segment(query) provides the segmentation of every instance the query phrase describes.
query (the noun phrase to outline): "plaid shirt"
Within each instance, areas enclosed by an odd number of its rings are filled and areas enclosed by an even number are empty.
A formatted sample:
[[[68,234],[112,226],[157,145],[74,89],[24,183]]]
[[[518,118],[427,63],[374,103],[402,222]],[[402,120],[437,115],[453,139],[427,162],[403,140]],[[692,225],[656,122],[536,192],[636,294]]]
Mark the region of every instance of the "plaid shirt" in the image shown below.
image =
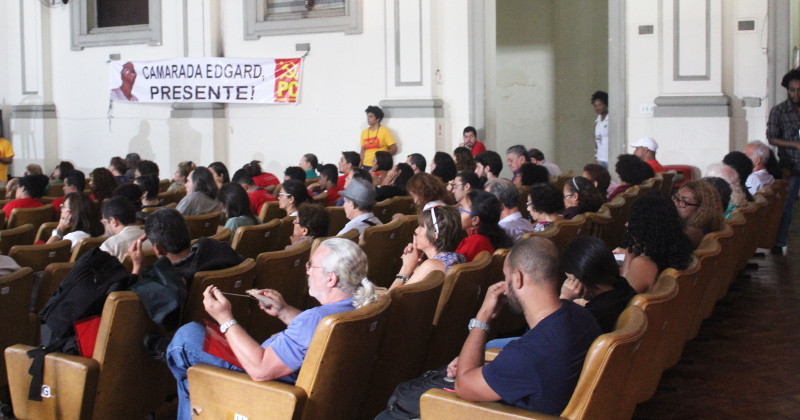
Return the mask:
[[[796,111],[790,100],[786,100],[772,108],[768,119],[766,135],[767,139],[773,138],[777,138],[793,142],[800,142],[800,113]],[[778,152],[778,156],[783,166],[791,167],[793,173],[800,173],[800,150],[793,148],[779,147]]]

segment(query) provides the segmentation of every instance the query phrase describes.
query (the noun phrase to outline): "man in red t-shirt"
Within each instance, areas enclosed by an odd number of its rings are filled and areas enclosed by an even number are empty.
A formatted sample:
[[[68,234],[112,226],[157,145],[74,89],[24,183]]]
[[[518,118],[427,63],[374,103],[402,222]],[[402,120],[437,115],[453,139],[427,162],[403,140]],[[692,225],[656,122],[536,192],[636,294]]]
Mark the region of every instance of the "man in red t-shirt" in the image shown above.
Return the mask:
[[[650,165],[655,173],[657,174],[665,170],[661,164],[656,159],[656,152],[658,145],[655,140],[649,137],[644,137],[629,146],[634,147],[634,155],[635,155]]]
[[[464,141],[458,146],[462,147],[466,147],[471,150],[473,157],[477,156],[477,155],[486,150],[485,145],[481,142],[477,141],[477,132],[475,128],[471,126],[469,126],[464,129],[463,134]]]
[[[256,216],[258,216],[264,203],[271,201],[277,201],[277,199],[264,188],[256,185],[253,178],[243,169],[240,169],[235,172],[232,179],[232,182],[240,184],[248,194],[251,208]]]
[[[344,175],[338,177],[337,183],[337,187],[341,190],[345,189],[345,184],[347,177],[351,172],[353,168],[359,167],[361,163],[359,154],[353,151],[342,152],[342,156],[338,164],[338,171]]]
[[[75,192],[83,192],[85,188],[85,175],[82,171],[76,170],[69,170],[65,176],[63,186],[64,195]],[[60,208],[65,200],[63,196],[54,199],[51,203],[56,217],[60,216]]]
[[[9,202],[3,208],[7,218],[10,218],[12,211],[18,208],[31,208],[40,207],[44,205],[39,199],[44,195],[46,187],[49,181],[47,176],[43,175],[28,175],[21,178],[16,193],[16,199]]]
[[[338,171],[336,166],[332,164],[318,166],[319,182],[309,185],[309,191],[318,194],[323,192],[327,192],[326,204],[325,202],[326,207],[334,205],[340,198],[339,192],[343,189],[338,186],[336,182]]]

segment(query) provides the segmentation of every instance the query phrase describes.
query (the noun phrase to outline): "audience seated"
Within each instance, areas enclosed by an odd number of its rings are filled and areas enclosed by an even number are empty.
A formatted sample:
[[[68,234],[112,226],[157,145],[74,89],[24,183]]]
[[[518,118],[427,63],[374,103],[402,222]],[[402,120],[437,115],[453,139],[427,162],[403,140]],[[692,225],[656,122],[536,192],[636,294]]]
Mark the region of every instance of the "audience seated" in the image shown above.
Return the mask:
[[[335,164],[326,164],[319,167],[319,182],[310,185],[309,190],[315,193],[325,193],[327,194],[325,206],[333,206],[340,198],[339,192],[344,188],[338,186],[337,182],[338,176],[338,170]]]
[[[635,155],[619,155],[615,166],[615,170],[619,177],[622,184],[609,194],[606,200],[610,201],[619,194],[624,192],[632,186],[641,184],[648,179],[654,177],[654,172],[651,166],[647,164]]]
[[[456,203],[460,202],[467,193],[472,190],[481,189],[483,184],[482,180],[478,176],[474,171],[460,171],[457,175],[453,182],[449,186]]]
[[[730,207],[731,196],[733,191],[727,181],[722,178],[718,177],[709,177],[707,176],[700,179],[700,181],[706,182],[716,189],[719,194],[721,203],[722,209],[726,209]],[[728,215],[727,209],[725,212],[725,219]]]
[[[60,206],[61,214],[57,227],[53,229],[51,237],[47,241],[48,244],[56,242],[65,239],[71,241],[73,250],[81,239],[89,237],[97,237],[103,235],[104,230],[97,213],[97,207],[93,201],[82,193],[78,192],[67,193],[64,203]]]
[[[382,185],[376,188],[376,201],[379,202],[395,197],[408,195],[406,187],[409,180],[414,174],[413,170],[407,163],[398,163],[386,174],[382,181]]]
[[[270,173],[263,171],[258,160],[252,160],[249,164],[245,164],[242,169],[248,172],[257,186],[265,188],[270,186],[277,185],[280,183],[279,179],[274,175]]]
[[[753,172],[753,162],[743,153],[738,151],[734,151],[727,154],[723,159],[723,163],[733,168],[738,173],[741,187],[746,196],[747,201],[754,201],[753,197],[746,184],[746,181]]]
[[[531,218],[534,222],[533,227],[533,232],[540,232],[551,226],[557,221],[564,219],[561,215],[565,208],[565,204],[562,193],[555,185],[548,183],[534,185],[529,189],[527,210]]]
[[[550,176],[549,172],[546,167],[528,162],[521,165],[518,172],[513,179],[514,184],[518,187],[527,186],[529,187],[535,184],[549,182]]]
[[[140,155],[136,153],[130,153],[126,155],[125,160],[127,170],[124,175],[130,180],[137,178],[135,172],[141,160]]]
[[[3,208],[6,218],[10,217],[12,210],[18,208],[31,208],[40,207],[44,205],[39,199],[45,194],[48,183],[47,175],[30,175],[22,177],[19,182],[16,193],[17,198],[5,204]]]
[[[496,249],[505,248],[510,248],[513,242],[499,225],[502,206],[499,200],[493,194],[480,190],[469,191],[458,205],[458,209],[461,213],[462,228],[468,235],[459,245],[456,252],[465,256],[467,261],[471,261],[482,251],[488,251],[491,255]]]
[[[530,162],[530,157],[526,148],[522,145],[515,145],[508,148],[506,152],[506,160],[508,164],[509,168],[512,172],[514,176],[519,174],[521,165]]]
[[[484,180],[489,180],[498,178],[503,168],[503,162],[501,157],[498,153],[488,150],[483,152],[482,152],[475,157],[476,165],[475,173]]]
[[[250,200],[251,209],[255,215],[260,214],[260,210],[264,203],[272,201],[276,201],[278,200],[263,187],[258,187],[253,180],[247,171],[240,169],[233,174],[232,182],[241,185],[248,194],[249,202]]]
[[[594,185],[604,198],[608,195],[608,190],[611,183],[611,176],[607,169],[601,165],[592,163],[584,166],[582,176],[587,179],[593,181]]]
[[[288,250],[302,243],[311,242],[317,238],[326,237],[330,223],[330,214],[323,207],[310,203],[304,203],[299,206],[297,216],[293,221],[293,233],[290,238],[291,244],[284,248]]]
[[[432,206],[439,205],[453,205],[453,200],[452,195],[447,191],[446,187],[439,178],[433,175],[425,173],[419,173],[411,177],[406,185],[406,189],[413,199],[418,213],[428,209]]]
[[[81,171],[73,169],[67,172],[62,180],[64,195],[71,193],[79,193],[83,194],[85,187],[85,174]],[[55,198],[50,204],[53,206],[54,213],[57,217],[60,213],[60,207],[64,202],[65,196]],[[48,192],[45,189],[45,194]]]
[[[159,198],[159,180],[157,176],[153,175],[138,176],[133,182],[140,187],[142,191],[141,202],[141,209],[159,207],[163,206],[163,202]]]
[[[182,215],[198,215],[210,213],[220,210],[220,204],[216,199],[218,188],[213,175],[209,169],[205,167],[199,166],[190,173],[185,186],[187,195],[179,202],[176,208]]]
[[[102,223],[109,238],[104,241],[100,249],[116,257],[121,261],[130,247],[136,240],[145,235],[145,231],[136,224],[136,215],[137,209],[124,197],[120,196],[116,196],[109,199],[102,207]],[[149,241],[144,243],[145,248],[151,248]]]
[[[283,183],[282,190],[278,195],[279,207],[286,211],[287,215],[292,216],[297,216],[298,207],[302,204],[307,202],[311,202],[312,199],[305,186],[304,182],[296,180],[288,180]]]
[[[20,178],[14,178],[8,181],[6,185],[6,199],[12,199],[16,198],[15,193],[18,186]],[[41,166],[36,164],[27,165],[23,176],[34,175],[39,175],[43,174]]]
[[[446,272],[452,265],[466,262],[466,258],[461,254],[454,252],[459,244],[461,225],[459,212],[452,207],[434,206],[419,215],[419,225],[414,232],[413,242],[406,247],[402,256],[403,264],[390,289],[424,280],[432,271],[439,271]]]
[[[45,189],[46,193],[49,189],[51,184],[58,184],[62,183],[65,177],[68,172],[75,169],[73,163],[66,161],[61,161],[54,169],[49,179],[49,183]]]
[[[110,161],[108,168],[108,170],[113,174],[119,185],[124,184],[131,182],[130,178],[126,176],[127,169],[127,165],[124,159],[120,157],[113,157]]]
[[[638,157],[643,161],[650,165],[654,173],[664,172],[664,168],[656,159],[656,152],[658,148],[657,142],[653,139],[649,137],[642,137],[636,142],[629,145],[634,148],[634,155]]]
[[[144,193],[140,187],[134,183],[128,183],[120,185],[116,188],[113,194],[114,197],[119,196],[126,198],[137,210],[137,213],[141,208],[141,198]]]
[[[178,164],[171,183],[167,191],[174,191],[184,189],[187,179],[189,175],[196,167],[195,163],[191,161],[183,161]]]
[[[260,224],[261,222],[251,209],[250,202],[247,194],[243,187],[237,183],[230,182],[223,184],[218,193],[218,197],[223,209],[223,215],[227,220],[223,228],[230,229],[232,238],[238,228],[242,226],[250,226]]]
[[[350,220],[337,235],[341,235],[353,229],[357,229],[360,235],[367,227],[382,225],[382,222],[373,214],[372,209],[376,203],[375,196],[376,194],[374,185],[370,182],[362,179],[353,179],[345,190],[340,193],[344,201],[344,209],[346,216]]]
[[[603,195],[594,185],[592,181],[583,177],[573,177],[564,184],[563,193],[565,209],[562,215],[566,220],[570,220],[576,216],[588,212],[597,212],[604,203],[604,199]]]
[[[225,164],[221,162],[212,162],[207,168],[210,172],[216,185],[218,190],[224,183],[230,182],[229,172]]]
[[[456,164],[456,168],[458,172],[465,171],[474,172],[476,165],[472,152],[467,147],[461,146],[454,149],[453,156]]]
[[[512,242],[516,242],[523,234],[534,231],[534,227],[530,222],[523,217],[518,208],[519,202],[519,192],[517,188],[511,181],[504,179],[494,179],[487,182],[484,190],[491,193],[500,201],[501,207],[500,219],[498,224],[506,233]]]
[[[192,417],[190,405],[187,372],[189,367],[202,363],[245,372],[255,381],[276,380],[294,385],[318,323],[326,316],[358,308],[375,301],[374,287],[367,279],[367,258],[363,251],[353,242],[345,239],[334,238],[324,241],[311,257],[306,267],[309,278],[309,295],[317,299],[322,305],[305,311],[289,306],[278,292],[269,289],[259,290],[258,294],[270,301],[270,305],[259,304],[262,311],[283,321],[287,326],[286,330],[274,335],[259,345],[233,317],[230,303],[219,290],[210,285],[204,293],[204,305],[206,310],[221,326],[220,330],[225,336],[240,364],[241,368],[202,351],[206,327],[199,323],[190,323],[180,328],[173,338],[167,350],[167,362],[178,383],[178,419],[187,420]]]
[[[706,173],[706,177],[718,177],[724,179],[728,184],[731,191],[730,200],[725,210],[725,218],[727,219],[735,209],[744,205],[747,203],[746,195],[743,188],[742,188],[738,173],[731,167],[722,163],[716,163],[709,166]]]
[[[415,174],[421,173],[425,173],[427,164],[425,157],[421,154],[418,153],[414,153],[407,156],[406,162],[413,170]]]
[[[691,241],[695,248],[699,245],[705,235],[720,229],[724,218],[724,214],[719,193],[709,184],[702,181],[689,181],[680,188],[672,198],[684,223],[684,231]]]
[[[394,166],[392,154],[387,151],[376,151],[369,171],[371,175],[374,183],[381,183],[386,178],[387,174]]]
[[[318,177],[316,170],[319,165],[319,162],[316,155],[312,154],[305,154],[301,159],[298,165],[300,167],[306,171],[306,179],[314,179]]]
[[[447,184],[455,178],[457,171],[455,162],[451,156],[444,152],[436,152],[430,167],[430,174],[439,178],[443,183]]]
[[[114,189],[118,186],[118,182],[112,173],[107,168],[95,168],[90,174],[90,180],[89,182],[91,190],[90,198],[101,203],[112,196]]]
[[[158,179],[160,172],[158,165],[154,162],[147,160],[142,160],[137,165],[134,178],[138,178],[142,176],[154,175]]]
[[[693,245],[684,232],[682,222],[676,207],[670,199],[657,193],[650,193],[640,198],[632,204],[627,224],[626,241],[628,247],[624,262],[620,271],[637,293],[643,293],[649,290],[655,282],[660,272],[668,268],[680,270],[687,268],[692,258]]]
[[[529,152],[531,162],[536,164],[544,166],[547,168],[551,178],[555,178],[563,173],[557,164],[546,161],[544,154],[540,150],[536,149],[531,149],[527,152]]]
[[[338,163],[338,171],[344,175],[338,177],[337,184],[338,187],[343,190],[346,186],[346,182],[352,178],[352,169],[361,167],[361,158],[358,152],[351,151],[344,151]]]
[[[767,165],[770,159],[770,149],[766,144],[759,140],[755,140],[747,144],[743,151],[753,164],[753,170],[746,180],[745,184],[752,196],[765,185],[769,185],[773,183],[775,178],[768,172]]]

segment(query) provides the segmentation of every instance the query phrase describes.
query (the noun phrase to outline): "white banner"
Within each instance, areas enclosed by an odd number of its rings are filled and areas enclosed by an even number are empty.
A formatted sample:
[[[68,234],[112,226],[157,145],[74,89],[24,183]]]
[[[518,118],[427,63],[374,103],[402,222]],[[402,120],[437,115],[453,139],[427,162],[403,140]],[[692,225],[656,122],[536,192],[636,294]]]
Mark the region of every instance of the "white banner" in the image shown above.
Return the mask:
[[[204,57],[202,58],[182,58],[154,61],[130,62],[113,61],[110,66],[110,99],[114,101],[137,102],[214,102],[237,103],[296,103],[299,87],[302,58],[284,59],[253,59]]]

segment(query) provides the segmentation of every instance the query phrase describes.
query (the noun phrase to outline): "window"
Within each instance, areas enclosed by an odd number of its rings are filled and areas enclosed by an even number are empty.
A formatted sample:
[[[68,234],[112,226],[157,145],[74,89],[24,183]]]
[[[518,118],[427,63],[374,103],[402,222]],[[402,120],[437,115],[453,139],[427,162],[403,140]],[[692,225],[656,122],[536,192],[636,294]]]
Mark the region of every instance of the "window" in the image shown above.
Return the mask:
[[[335,32],[340,31],[350,34],[357,34],[362,32],[361,18],[361,0],[244,0],[245,32],[245,39],[257,39],[261,36],[319,32]]]
[[[145,43],[149,45],[161,45],[161,0],[75,0],[70,4],[71,12],[71,37],[73,50],[81,50],[85,47],[136,44]]]

